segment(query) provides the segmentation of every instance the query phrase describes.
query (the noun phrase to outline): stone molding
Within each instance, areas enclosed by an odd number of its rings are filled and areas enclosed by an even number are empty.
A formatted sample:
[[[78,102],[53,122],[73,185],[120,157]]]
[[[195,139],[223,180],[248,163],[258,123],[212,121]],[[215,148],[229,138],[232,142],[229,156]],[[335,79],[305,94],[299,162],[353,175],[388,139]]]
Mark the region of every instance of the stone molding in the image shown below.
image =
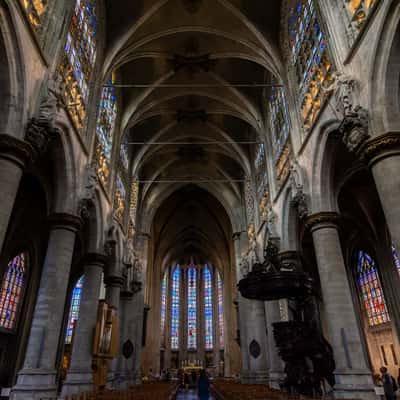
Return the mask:
[[[76,215],[65,213],[52,213],[48,218],[48,222],[52,229],[60,229],[69,230],[75,233],[80,230],[82,223],[82,219]]]
[[[330,211],[325,212],[321,212],[315,213],[309,216],[305,221],[304,225],[306,230],[314,231],[321,228],[323,224],[324,225],[333,225],[336,227],[338,226],[341,218],[337,212]]]
[[[0,158],[7,159],[15,163],[22,169],[30,162],[33,161],[33,156],[34,150],[32,146],[24,140],[18,139],[14,137],[7,134],[0,134]]]
[[[107,286],[120,287],[122,288],[124,283],[124,278],[121,276],[111,275],[109,276],[105,276],[104,280],[104,284]]]
[[[360,159],[362,161],[367,164],[371,167],[377,162],[382,159],[394,155],[400,155],[400,132],[388,132],[381,135],[370,139],[365,142],[358,151],[357,155]]]
[[[107,260],[107,258],[105,254],[97,253],[87,253],[82,257],[82,261],[81,261],[83,266],[90,265],[96,265],[102,267],[106,264]]]

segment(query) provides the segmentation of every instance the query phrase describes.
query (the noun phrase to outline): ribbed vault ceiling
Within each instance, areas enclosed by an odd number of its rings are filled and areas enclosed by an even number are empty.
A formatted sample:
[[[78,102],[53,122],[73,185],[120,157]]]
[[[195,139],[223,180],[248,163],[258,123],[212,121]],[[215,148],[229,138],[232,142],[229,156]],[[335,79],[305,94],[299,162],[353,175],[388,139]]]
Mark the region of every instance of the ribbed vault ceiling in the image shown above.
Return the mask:
[[[114,70],[122,99],[122,131],[133,144],[131,148],[134,174],[140,179],[148,181],[157,180],[214,181],[201,183],[208,191],[213,192],[227,208],[241,202],[241,179],[250,172],[251,142],[258,141],[260,133],[264,131],[263,88],[241,85],[270,83],[273,78],[280,82],[281,58],[278,45],[281,1],[235,0],[137,0],[130,2],[123,0],[106,1],[107,45],[103,75],[104,79]],[[166,190],[164,183],[146,183],[142,195],[144,206],[152,214],[160,204],[159,197],[166,191],[170,194],[185,185],[171,182]],[[193,229],[186,229],[178,237],[186,240],[194,235]],[[203,142],[217,142],[211,145]]]

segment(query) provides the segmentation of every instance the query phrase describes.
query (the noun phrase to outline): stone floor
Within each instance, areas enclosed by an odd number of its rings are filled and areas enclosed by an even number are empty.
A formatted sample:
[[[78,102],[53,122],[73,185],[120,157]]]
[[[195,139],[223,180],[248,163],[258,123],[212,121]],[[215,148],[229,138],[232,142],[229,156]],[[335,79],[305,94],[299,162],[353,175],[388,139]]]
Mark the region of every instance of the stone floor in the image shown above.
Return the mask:
[[[180,390],[177,397],[177,400],[198,400],[198,398],[196,390],[193,390],[193,389],[186,392],[185,390]],[[214,400],[214,397],[210,396],[209,399],[210,400]]]

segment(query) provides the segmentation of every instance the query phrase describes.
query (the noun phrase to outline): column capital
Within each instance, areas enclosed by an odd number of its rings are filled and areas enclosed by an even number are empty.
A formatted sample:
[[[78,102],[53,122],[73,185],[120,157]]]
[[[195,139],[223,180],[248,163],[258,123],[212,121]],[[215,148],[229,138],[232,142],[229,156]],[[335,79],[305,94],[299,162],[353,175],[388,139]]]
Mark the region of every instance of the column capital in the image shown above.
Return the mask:
[[[81,261],[83,265],[96,265],[102,267],[106,264],[107,260],[107,256],[105,254],[97,253],[93,253],[87,253],[82,257],[82,261]]]
[[[389,157],[395,155],[400,155],[400,132],[387,132],[383,134],[372,138],[366,141],[360,148],[357,152],[357,156],[370,167],[380,160],[384,158]]]
[[[122,287],[124,283],[124,278],[121,276],[111,275],[109,276],[105,276],[104,279],[104,284],[107,286]]]
[[[82,222],[81,218],[75,215],[66,213],[54,213],[48,216],[48,221],[52,229],[60,229],[69,230],[75,233],[81,228]]]
[[[30,163],[33,159],[34,148],[30,144],[23,140],[14,137],[7,134],[0,134],[0,158],[3,158],[13,162],[19,166],[22,170],[29,161]]]
[[[309,215],[305,221],[304,225],[306,230],[314,231],[328,225],[338,227],[341,217],[337,212],[328,211],[326,212],[320,212]]]

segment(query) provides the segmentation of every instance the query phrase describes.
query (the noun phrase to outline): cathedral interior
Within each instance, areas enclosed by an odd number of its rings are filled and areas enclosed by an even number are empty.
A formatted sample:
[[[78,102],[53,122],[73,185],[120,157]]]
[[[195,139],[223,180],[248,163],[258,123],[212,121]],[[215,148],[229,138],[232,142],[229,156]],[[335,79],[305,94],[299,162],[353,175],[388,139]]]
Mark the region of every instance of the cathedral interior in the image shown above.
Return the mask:
[[[0,398],[16,400],[67,399],[187,399],[179,387],[183,375],[205,371],[209,378],[214,400],[322,398],[370,400],[380,398],[381,366],[397,379],[400,369],[400,53],[400,0],[0,0]]]

